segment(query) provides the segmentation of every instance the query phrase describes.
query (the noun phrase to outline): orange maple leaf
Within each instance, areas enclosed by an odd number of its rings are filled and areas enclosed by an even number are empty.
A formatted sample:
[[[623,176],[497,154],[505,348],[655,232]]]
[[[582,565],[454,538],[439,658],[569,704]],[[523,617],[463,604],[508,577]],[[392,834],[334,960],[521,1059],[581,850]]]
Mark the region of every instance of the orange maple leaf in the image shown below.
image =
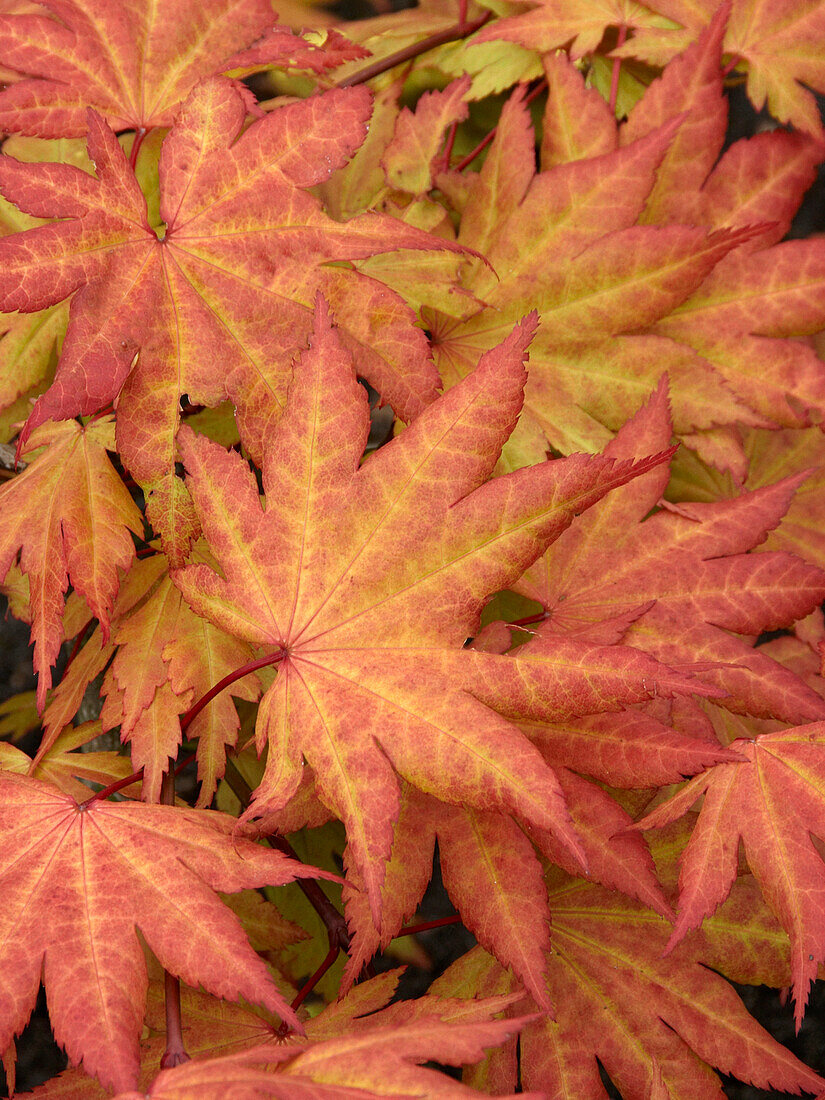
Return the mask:
[[[511,817],[474,808],[447,806],[405,784],[383,887],[383,928],[374,927],[357,871],[350,868],[343,893],[348,923],[354,936],[341,988],[347,989],[376,951],[385,948],[416,909],[430,877],[436,838],[439,846],[439,862],[444,885],[465,926],[503,965],[511,968],[538,1006],[552,1013],[552,996],[547,984],[546,953],[551,944],[551,918],[540,860],[535,848],[574,875],[581,867],[550,831],[528,827],[523,831]],[[563,768],[556,772],[588,862],[589,879],[624,891],[670,919],[671,909],[654,874],[652,861],[645,845],[626,830],[633,820],[608,794]]]
[[[454,1065],[479,1061],[487,1049],[505,1042],[529,1022],[530,1016],[499,1020],[490,1019],[490,1012],[507,1005],[507,998],[490,999],[463,1011],[473,1022],[450,1021],[450,1002],[441,1001],[446,1020],[438,1016],[439,998],[425,998],[409,1019],[392,1011],[395,1005],[339,1035],[298,1046],[268,1043],[221,1058],[190,1062],[159,1074],[148,1092],[119,1093],[115,1100],[220,1100],[227,1095],[270,1096],[288,1100],[368,1100],[385,1096],[405,1100],[423,1097],[462,1100],[468,1095],[466,1087],[434,1069],[419,1064],[428,1060]],[[528,1100],[540,1100],[542,1093],[526,1092]],[[409,1002],[402,1007],[410,1014]]]
[[[556,1006],[555,1019],[545,1013],[520,1031],[519,1054],[494,1051],[487,1057],[499,1091],[516,1085],[519,1062],[521,1085],[554,1096],[588,1097],[603,1094],[598,1061],[624,1097],[647,1097],[658,1063],[671,1096],[702,1100],[717,1100],[721,1084],[710,1066],[766,1089],[820,1092],[824,1081],[758,1025],[720,973],[739,983],[781,985],[789,976],[788,944],[749,875],[740,877],[723,910],[669,954],[663,953],[671,926],[658,914],[604,887],[571,878],[551,866],[546,875],[555,944],[548,958],[548,984]],[[517,988],[515,980],[503,974],[500,965],[477,946],[431,985],[431,993],[450,997],[468,988],[501,993]],[[684,827],[665,833],[656,850],[658,871],[669,885],[688,829]],[[531,1002],[525,1001],[509,1011],[523,1012]]]
[[[38,673],[38,706],[42,709],[51,680],[51,669],[63,639],[63,596],[70,581],[100,621],[104,638],[108,636],[110,615],[118,587],[118,567],[125,570],[134,559],[134,546],[129,533],[143,534],[143,518],[105,453],[115,448],[112,418],[104,418],[84,427],[73,421],[41,426],[31,437],[25,452],[45,447],[16,478],[0,487],[0,505],[4,517],[0,547],[0,577],[5,577],[19,552],[22,572],[29,577],[34,667]]]
[[[643,5],[632,0],[515,0],[516,4],[531,5],[530,9],[493,22],[481,30],[473,41],[481,43],[501,39],[518,43],[526,48],[549,52],[570,44],[570,58],[577,59],[598,49],[608,27],[623,27],[636,30],[646,27],[661,27],[666,21],[656,14],[659,4]]]
[[[182,428],[180,444],[200,522],[223,575],[200,563],[172,573],[193,610],[255,645],[272,647],[279,674],[258,708],[258,748],[269,742],[268,766],[249,815],[283,806],[299,787],[303,756],[314,769],[319,797],[347,826],[349,856],[362,874],[376,925],[380,920],[380,887],[399,801],[395,770],[415,785],[447,801],[513,812],[560,835],[573,851],[579,851],[556,780],[529,743],[506,718],[615,709],[658,693],[709,691],[690,678],[680,675],[627,648],[563,642],[520,659],[461,648],[478,629],[481,610],[491,593],[512,583],[573,517],[607,492],[663,460],[667,452],[636,465],[580,454],[485,483],[521,407],[524,357],[535,319],[520,324],[502,346],[483,358],[475,373],[426,410],[395,440],[358,468],[369,428],[366,397],[319,301],[315,338],[297,365],[287,407],[264,446],[263,484],[268,503],[262,511],[257,485],[242,457]]]
[[[541,637],[559,634],[627,642],[678,668],[701,659],[710,663],[702,678],[729,693],[718,702],[734,711],[781,718],[793,724],[822,718],[823,700],[803,681],[736,634],[755,635],[789,625],[810,612],[825,596],[825,572],[786,552],[751,552],[779,522],[805,477],[805,472],[728,501],[684,505],[652,515],[667,483],[668,471],[662,466],[620,489],[579,519],[513,586],[519,593],[541,603],[547,619],[529,627]],[[660,449],[672,437],[666,387],[662,384],[653,396],[619,432],[604,452],[623,459]],[[603,536],[607,529],[614,533],[609,544]]]
[[[720,764],[690,781],[682,790],[636,823],[638,829],[660,827],[685,814],[701,795],[705,795],[700,817],[683,855],[680,879],[680,912],[667,946],[671,948],[724,901],[736,876],[739,839],[743,840],[748,863],[767,901],[790,936],[796,1027],[801,1025],[811,982],[825,956],[822,931],[825,922],[825,888],[823,884],[823,862],[810,836],[825,837],[825,780],[821,750],[825,742],[825,724],[819,722],[732,743],[745,759],[743,763]]]
[[[767,104],[770,113],[779,121],[822,136],[822,121],[813,91],[825,91],[825,61],[820,45],[825,34],[825,11],[820,4],[794,0],[734,0],[721,6],[729,17],[724,40],[724,52],[732,61],[746,69],[748,94],[758,112]],[[653,10],[681,25],[678,29],[657,29],[651,25],[640,29],[635,36],[612,54],[617,57],[632,56],[659,65],[664,64],[707,26],[720,6],[717,0],[654,0]]]

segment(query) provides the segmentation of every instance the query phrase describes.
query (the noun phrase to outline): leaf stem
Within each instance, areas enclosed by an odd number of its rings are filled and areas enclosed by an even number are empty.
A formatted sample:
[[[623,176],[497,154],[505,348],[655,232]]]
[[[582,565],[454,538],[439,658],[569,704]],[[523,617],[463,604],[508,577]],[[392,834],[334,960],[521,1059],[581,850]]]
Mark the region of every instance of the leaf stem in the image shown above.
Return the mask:
[[[736,67],[741,59],[739,55],[734,55],[722,69],[722,79],[725,79]]]
[[[146,128],[140,127],[135,133],[129,160],[130,166],[134,172],[139,152],[148,131]]]
[[[498,126],[494,126],[481,142],[472,150],[455,166],[455,170],[461,172],[494,140],[498,130]],[[524,99],[524,106],[528,106],[541,94],[548,88],[547,81],[543,77]]]
[[[219,693],[232,684],[250,673],[267,666],[279,663],[285,656],[285,649],[280,649],[275,652],[250,662],[226,676],[206,692],[180,719],[181,731],[184,735],[189,726],[198,715]]]
[[[302,1004],[306,997],[314,988],[324,975],[336,961],[339,951],[338,946],[331,946],[324,960],[318,968],[303,985],[291,1003],[291,1007],[294,1011]]]
[[[548,617],[547,611],[542,611],[542,612],[531,615],[508,623],[507,625],[517,627],[526,626],[545,621]]]
[[[77,656],[81,648],[82,644],[95,620],[91,618],[78,634],[68,658],[62,675],[64,676]]]
[[[330,949],[350,951],[350,934],[345,920],[315,880],[309,879],[299,879],[295,881],[326,927]],[[227,759],[225,778],[230,788],[245,808],[251,802],[253,791],[233,760]],[[264,839],[269,844],[297,862],[301,862],[296,852],[283,836],[273,835]]]
[[[414,935],[444,926],[453,925],[461,923],[461,917],[457,913],[451,916],[421,923],[402,927],[396,934],[394,938],[403,936]]]
[[[180,989],[180,982],[178,977],[165,969],[164,973],[165,989],[165,1016],[167,1040],[166,1049],[160,1061],[160,1069],[167,1069],[187,1062],[191,1059],[185,1049],[183,1040]],[[170,769],[162,779],[160,802],[165,805],[173,806],[175,801],[175,772]]]
[[[145,769],[141,768],[130,775],[107,786],[95,793],[79,805],[80,810],[84,810],[97,801],[103,801],[112,795],[140,780],[143,776],[144,770]]]
[[[483,17],[467,23],[463,20],[442,31],[438,32],[410,45],[383,59],[375,62],[356,73],[351,74],[332,85],[343,88],[359,85],[405,62],[410,61],[436,47],[472,34],[488,22],[493,13],[489,10]]]
[[[446,170],[449,166],[452,155],[455,139],[457,134],[458,126],[458,122],[453,122],[450,127],[443,152],[438,160],[438,168],[434,169],[433,176],[442,168]]]

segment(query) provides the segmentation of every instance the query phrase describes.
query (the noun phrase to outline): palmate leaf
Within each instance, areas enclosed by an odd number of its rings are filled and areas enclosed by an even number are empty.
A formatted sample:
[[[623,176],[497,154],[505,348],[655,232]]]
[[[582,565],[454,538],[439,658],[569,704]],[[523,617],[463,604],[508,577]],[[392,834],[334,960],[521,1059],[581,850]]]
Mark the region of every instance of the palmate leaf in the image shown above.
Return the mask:
[[[505,966],[512,970],[540,1007],[552,1013],[552,996],[547,985],[546,954],[552,943],[551,917],[538,850],[575,873],[580,868],[549,831],[528,827],[524,832],[510,816],[440,803],[409,786],[404,787],[383,889],[383,929],[374,927],[358,873],[350,870],[343,894],[353,941],[342,984],[346,990],[375,952],[385,948],[418,906],[430,876],[436,838],[443,883],[466,928]],[[630,827],[632,818],[605,794],[563,769],[557,774],[587,859],[589,879],[615,887],[644,902],[669,919],[672,912],[653,871],[653,865],[645,844],[627,843],[634,834],[614,835]]]
[[[734,711],[800,723],[822,718],[822,698],[797,676],[762,653],[739,634],[752,635],[790,625],[813,610],[825,596],[825,573],[784,551],[750,553],[780,521],[806,475],[798,474],[727,502],[685,505],[683,509],[651,515],[666,485],[667,473],[662,467],[621,488],[582,517],[514,585],[517,592],[541,603],[547,620],[531,627],[540,637],[567,636],[623,640],[677,667],[702,659],[712,663],[702,677],[727,693],[718,704]],[[665,385],[620,431],[605,451],[620,459],[661,448],[671,437],[671,427]],[[576,767],[567,732],[558,730],[554,740],[564,752],[563,762]]]
[[[758,111],[767,105],[775,119],[815,134],[822,131],[816,100],[808,89],[825,91],[825,66],[818,45],[825,32],[825,15],[820,4],[803,0],[785,0],[781,3],[747,0],[719,4],[717,0],[653,0],[644,6],[631,0],[576,0],[516,0],[517,4],[531,5],[529,10],[489,24],[476,36],[478,41],[508,40],[530,49],[547,52],[569,44],[571,58],[576,59],[599,50],[608,28],[629,30],[628,41],[609,51],[612,58],[637,58],[656,66],[664,66],[697,39],[722,7],[728,23],[723,45],[726,54],[747,70],[747,92]]]
[[[729,469],[712,468],[689,453],[676,456],[668,494],[684,502],[690,512],[690,501],[708,503],[729,499],[741,490],[732,468],[742,464],[742,488],[755,490],[791,477],[801,470],[811,471],[796,491],[780,526],[769,532],[764,544],[766,549],[789,551],[825,569],[825,534],[821,521],[825,500],[825,440],[819,427],[806,429],[771,431],[757,430],[737,431],[732,439],[735,456]]]
[[[601,448],[666,369],[671,374],[678,430],[715,426],[732,406],[743,423],[760,423],[694,349],[646,331],[654,322],[669,314],[743,238],[681,225],[637,226],[659,164],[679,129],[676,119],[621,149],[533,173],[533,140],[523,100],[517,94],[505,107],[491,151],[463,211],[458,240],[469,247],[483,248],[496,275],[477,266],[465,286],[488,305],[459,319],[427,314],[437,364],[448,386],[471,370],[480,352],[500,339],[511,322],[528,308],[538,308],[542,323],[531,356],[531,373],[525,398],[526,415],[508,448],[509,467],[538,459],[549,444],[563,452]],[[513,194],[515,181],[508,178],[506,203],[491,205],[501,188],[500,178],[512,175],[521,180],[522,192]],[[513,167],[517,157],[526,159],[527,171]],[[617,189],[624,195],[623,203],[615,204]]]
[[[2,891],[2,1006],[0,1040],[3,1050],[24,1025],[33,1009],[43,968],[51,1021],[56,1037],[72,1059],[109,1086],[122,1089],[134,1086],[138,1065],[138,1041],[146,992],[146,966],[135,928],[139,928],[165,969],[228,999],[244,998],[263,1005],[294,1025],[298,1021],[270,979],[265,965],[250,947],[236,918],[212,893],[283,883],[298,877],[328,873],[306,868],[274,851],[257,846],[235,834],[236,820],[223,814],[142,804],[98,802],[83,807],[51,784],[6,772],[0,775],[0,826],[3,832]]]
[[[799,1061],[757,1024],[727,982],[715,970],[739,983],[782,985],[789,977],[788,944],[748,875],[739,879],[723,909],[667,955],[664,951],[671,926],[658,914],[600,886],[571,879],[552,867],[546,874],[555,948],[548,959],[548,986],[555,1005],[555,1019],[546,1015],[521,1030],[518,1061],[515,1050],[490,1052],[487,1063],[464,1077],[471,1084],[491,1080],[502,1091],[520,1077],[523,1087],[543,1090],[548,1096],[570,1096],[580,1100],[607,1100],[597,1058],[625,1100],[648,1100],[659,1069],[672,1100],[723,1100],[724,1091],[712,1067],[765,1089],[821,1092],[823,1079]],[[502,994],[515,985],[480,948],[472,949],[433,984],[431,992],[450,997],[462,996],[472,989]],[[688,830],[671,828],[656,849],[658,871],[669,885]],[[510,1011],[523,1012],[531,1005],[528,998]]]
[[[523,1027],[531,1017],[496,1020],[490,1017],[514,998],[498,997],[471,1003],[425,998],[403,1007],[403,1015],[393,1011],[397,1005],[359,1021],[357,1001],[325,1026],[323,1016],[318,1020],[320,1037],[303,1045],[266,1043],[232,1055],[187,1064],[159,1074],[147,1092],[119,1092],[115,1100],[217,1100],[229,1095],[281,1098],[285,1100],[369,1100],[383,1096],[409,1100],[422,1096],[458,1100],[475,1094],[471,1089],[431,1068],[417,1064],[430,1060],[452,1065],[481,1060],[488,1048],[504,1042]],[[520,1094],[538,1100],[541,1094],[528,1092]],[[369,1006],[362,1001],[361,1012]]]
[[[596,50],[599,46],[608,27],[623,26],[637,31],[644,27],[661,27],[668,22],[657,15],[658,4],[643,5],[633,0],[515,0],[516,4],[526,9],[523,13],[517,12],[510,17],[493,22],[479,32],[475,41],[483,42],[502,39],[520,44],[527,48],[550,52],[569,45],[571,58],[575,60]]]
[[[418,787],[446,801],[514,813],[559,835],[574,852],[580,852],[556,780],[529,743],[506,718],[588,713],[663,694],[712,691],[630,649],[566,642],[519,659],[461,649],[475,632],[488,595],[510,583],[574,517],[609,490],[662,461],[666,453],[637,464],[577,455],[485,483],[519,411],[524,379],[522,360],[534,326],[529,318],[466,381],[439,400],[358,469],[368,430],[366,397],[320,303],[312,347],[299,361],[286,409],[264,446],[263,485],[268,504],[262,512],[256,483],[241,457],[183,429],[179,441],[204,535],[224,575],[198,564],[172,573],[191,607],[228,632],[272,650],[279,676],[261,700],[257,727],[258,747],[270,743],[266,773],[247,816],[284,806],[300,784],[302,756],[312,766],[320,799],[347,825],[348,857],[362,875],[376,925],[380,926],[380,889],[398,807],[396,771]]]
[[[366,981],[306,1023],[306,1040],[286,1042],[276,1034],[277,1020],[243,1005],[235,1005],[183,988],[184,1044],[193,1061],[189,1068],[158,1074],[158,1064],[163,1051],[163,1005],[159,983],[150,984],[146,1024],[150,1034],[141,1044],[142,1062],[139,1085],[141,1097],[223,1097],[229,1095],[249,1096],[306,1097],[310,1100],[365,1100],[381,1096],[462,1098],[473,1094],[467,1087],[417,1063],[434,1058],[449,1065],[483,1057],[486,1050],[516,1034],[524,1019],[493,1020],[521,999],[521,993],[469,998],[427,997],[386,1007],[401,977],[397,970]],[[32,1094],[33,1100],[101,1100],[105,1094],[98,1084],[70,1069]],[[128,1092],[118,1094],[121,1100],[137,1094]]]
[[[652,84],[620,129],[603,103],[564,57],[545,58],[549,90],[542,143],[542,172],[535,173],[530,120],[518,92],[505,107],[490,153],[462,208],[458,241],[484,252],[500,280],[478,266],[465,286],[489,305],[458,320],[435,313],[426,320],[433,333],[435,357],[447,385],[463,375],[506,324],[517,302],[540,310],[542,324],[531,355],[525,418],[506,451],[510,466],[536,460],[547,441],[562,451],[601,448],[666,369],[670,376],[676,433],[699,433],[732,420],[756,426],[804,426],[817,418],[825,400],[821,363],[810,346],[784,337],[817,331],[825,322],[819,298],[808,290],[822,279],[822,244],[816,240],[775,245],[787,227],[823,154],[820,140],[780,132],[735,144],[715,168],[727,124],[721,66],[722,12],[696,43]],[[754,266],[753,249],[773,245]],[[708,238],[686,238],[705,225]],[[612,202],[618,189],[623,203]]]
[[[822,861],[810,837],[825,835],[823,808],[823,748],[825,728],[820,722],[732,744],[746,758],[742,764],[719,765],[689,782],[686,787],[637,823],[636,828],[662,827],[688,810],[702,794],[706,795],[697,825],[681,860],[679,917],[668,943],[669,949],[725,899],[736,874],[739,838],[743,840],[748,863],[764,895],[790,937],[796,1025],[800,1026],[808,997],[809,986],[825,956],[822,931],[825,920],[825,898],[822,887]]]
[[[0,505],[5,520],[0,538],[0,577],[5,577],[19,553],[21,570],[29,579],[34,668],[39,672],[38,706],[42,709],[51,680],[51,670],[62,640],[63,596],[70,582],[100,621],[104,636],[108,634],[110,616],[118,587],[117,567],[126,569],[134,557],[134,546],[129,532],[143,534],[143,518],[105,453],[114,449],[114,426],[107,416],[84,428],[74,421],[42,426],[30,439],[27,450],[45,447],[15,479],[0,487]]]
[[[113,4],[103,0],[48,0],[44,7],[24,14],[0,14],[0,61],[32,79],[19,79],[0,94],[0,130],[52,138],[85,135],[87,106],[103,114],[114,129],[144,130],[172,124],[178,107],[200,79],[232,69],[268,63],[320,71],[363,52],[335,37],[335,49],[326,51],[281,27],[273,28],[274,14],[269,0],[186,0],[157,4],[142,0]],[[256,42],[254,54],[236,52]]]
[[[129,582],[136,584],[138,570],[154,581],[139,604],[113,620],[112,637],[118,648],[100,690],[106,698],[100,715],[105,729],[119,727],[122,740],[131,744],[130,755],[136,769],[143,768],[143,797],[149,801],[158,801],[162,776],[177,753],[181,734],[178,717],[220,680],[252,659],[250,647],[192,612],[165,571],[169,564],[143,560],[132,572]],[[238,715],[228,693],[221,693],[194,719],[188,735],[198,739],[197,756],[201,789],[198,806],[210,805],[218,779],[223,774],[226,745],[234,745],[239,727]],[[236,682],[231,691],[236,697],[254,701],[260,696],[260,685],[254,675]]]
[[[815,97],[809,89],[818,92],[825,90],[825,63],[818,45],[825,33],[825,12],[819,3],[795,0],[772,3],[767,0],[734,0],[725,6],[730,12],[724,43],[725,53],[747,70],[747,92],[756,109],[760,110],[766,105],[776,119],[802,130],[821,135],[822,125]],[[655,0],[651,8],[679,25],[675,32],[645,28],[622,48],[615,51],[614,56],[633,56],[662,65],[704,29],[719,6],[716,0]]]
[[[266,421],[283,401],[289,355],[308,330],[315,292],[319,286],[345,319],[341,334],[361,351],[362,371],[402,416],[412,417],[434,397],[438,378],[427,354],[425,334],[411,326],[412,312],[387,288],[355,272],[326,264],[399,248],[456,249],[455,245],[372,213],[342,224],[331,221],[304,189],[326,178],[364,139],[371,101],[365,88],[336,91],[284,107],[241,132],[247,109],[230,81],[216,78],[197,85],[183,107],[160,152],[160,214],[166,229],[150,227],[145,198],[115,136],[98,114],[89,111],[89,151],[97,166],[98,180],[69,165],[21,163],[0,157],[0,189],[24,209],[64,220],[0,239],[0,304],[4,309],[39,310],[76,292],[55,383],[36,405],[25,432],[47,419],[91,412],[119,396],[117,429],[120,453],[136,479],[159,490],[151,516],[180,557],[186,542],[180,530],[180,487],[171,475],[181,395],[211,406],[229,397],[236,405],[245,443],[258,456]]]
[[[112,751],[74,751],[100,735],[102,731],[99,722],[88,722],[75,727],[68,725],[46,753],[40,754],[37,763],[19,749],[6,742],[0,742],[0,763],[4,771],[10,771],[44,780],[53,784],[80,803],[90,796],[86,780],[105,786],[133,775],[134,769],[129,758]],[[135,783],[132,790],[126,789],[126,797],[138,797],[140,792],[139,783]]]

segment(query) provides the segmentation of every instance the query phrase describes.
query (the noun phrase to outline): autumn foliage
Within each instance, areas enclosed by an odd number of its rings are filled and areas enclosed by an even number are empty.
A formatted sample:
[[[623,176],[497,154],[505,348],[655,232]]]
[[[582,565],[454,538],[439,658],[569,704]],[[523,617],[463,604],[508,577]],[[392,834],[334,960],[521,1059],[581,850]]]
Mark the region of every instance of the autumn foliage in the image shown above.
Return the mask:
[[[335,28],[319,8],[267,0],[0,0],[0,443],[8,444],[0,496],[0,579],[11,613],[30,624],[37,687],[0,707],[0,1053],[12,1083],[15,1043],[44,984],[52,1029],[72,1065],[37,1096],[168,1100],[508,1096],[601,1100],[608,1079],[625,1100],[710,1100],[724,1096],[719,1072],[768,1090],[825,1095],[825,1081],[757,1025],[728,981],[789,989],[799,1027],[825,952],[825,463],[825,241],[785,238],[825,151],[815,92],[825,94],[825,3],[818,1],[423,0],[419,8]],[[436,859],[456,917],[478,942],[418,995],[394,1000],[402,960],[427,961],[418,909]],[[741,84],[769,124],[754,136],[726,144],[728,89]],[[463,1066],[461,1082],[433,1065]]]

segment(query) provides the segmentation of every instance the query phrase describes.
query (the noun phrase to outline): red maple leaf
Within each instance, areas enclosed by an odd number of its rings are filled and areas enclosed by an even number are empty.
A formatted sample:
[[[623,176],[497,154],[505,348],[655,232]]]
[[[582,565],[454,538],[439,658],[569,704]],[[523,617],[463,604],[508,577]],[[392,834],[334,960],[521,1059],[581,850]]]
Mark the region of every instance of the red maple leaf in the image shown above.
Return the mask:
[[[0,157],[0,189],[22,207],[60,221],[0,239],[0,304],[4,309],[39,310],[74,293],[69,326],[54,385],[38,400],[25,432],[45,420],[92,412],[118,397],[118,444],[135,478],[155,486],[165,477],[152,515],[180,552],[180,487],[171,476],[181,395],[210,406],[229,398],[236,404],[244,440],[255,455],[272,410],[283,402],[290,353],[308,329],[315,292],[320,285],[341,320],[343,336],[360,350],[361,369],[400,414],[410,419],[434,397],[438,380],[421,331],[410,326],[412,315],[399,297],[373,280],[329,263],[399,248],[457,248],[394,220],[367,213],[342,224],[331,221],[304,189],[327,177],[362,141],[370,114],[370,95],[364,87],[332,92],[278,109],[241,133],[247,110],[230,81],[217,77],[195,87],[163,144],[160,161],[162,227],[156,231],[147,220],[146,200],[112,131],[94,111],[89,112],[89,150],[98,170],[97,180],[71,165],[22,163]]]
[[[335,35],[330,50],[317,47],[283,27],[272,27],[275,17],[269,0],[178,0],[174,3],[153,4],[146,0],[117,4],[102,0],[45,0],[43,10],[0,15],[0,61],[32,79],[18,79],[0,93],[0,130],[50,138],[85,135],[87,107],[100,111],[114,130],[131,129],[141,131],[172,124],[179,106],[200,79],[220,72],[269,64],[321,71],[365,52]],[[239,84],[250,107],[254,97]],[[259,39],[253,50],[243,50]]]
[[[0,1045],[4,1050],[29,1019],[43,972],[54,1034],[73,1059],[110,1086],[127,1089],[134,1084],[138,1065],[138,1042],[147,984],[144,954],[135,933],[138,927],[165,969],[226,999],[244,998],[265,1005],[295,1027],[300,1025],[270,978],[265,965],[250,947],[237,920],[213,893],[287,882],[298,876],[322,874],[237,836],[235,819],[223,814],[138,803],[96,801],[81,805],[48,783],[7,772],[0,774],[0,827],[3,833],[1,879],[4,899],[2,940],[3,1006],[0,1015]]]

